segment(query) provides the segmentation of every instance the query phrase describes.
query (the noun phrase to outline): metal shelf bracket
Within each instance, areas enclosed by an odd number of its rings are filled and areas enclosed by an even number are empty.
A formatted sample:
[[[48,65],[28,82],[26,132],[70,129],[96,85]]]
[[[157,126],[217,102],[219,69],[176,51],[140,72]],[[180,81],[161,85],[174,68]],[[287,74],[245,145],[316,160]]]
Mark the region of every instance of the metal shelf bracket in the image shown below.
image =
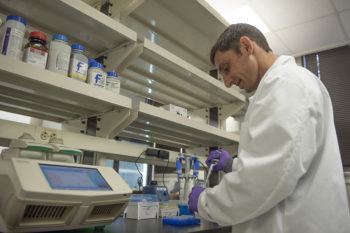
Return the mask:
[[[99,130],[97,132],[97,136],[111,139],[118,135],[119,133],[127,127],[134,121],[136,120],[138,116],[138,112],[134,110],[130,109],[125,109],[127,110],[109,112],[101,116],[99,121],[98,122],[98,126]]]
[[[108,51],[106,56],[105,65],[106,70],[112,70],[114,69],[117,70],[119,74],[138,57],[139,57],[142,52],[143,52],[143,48],[142,44],[141,44],[133,42],[132,43],[128,43],[118,47],[112,50]]]

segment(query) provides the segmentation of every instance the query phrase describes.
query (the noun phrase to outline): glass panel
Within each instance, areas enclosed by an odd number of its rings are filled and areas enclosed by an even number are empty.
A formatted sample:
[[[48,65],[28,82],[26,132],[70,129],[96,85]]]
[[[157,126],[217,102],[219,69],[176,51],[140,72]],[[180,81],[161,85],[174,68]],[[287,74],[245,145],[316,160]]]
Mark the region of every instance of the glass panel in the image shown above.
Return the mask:
[[[119,173],[122,177],[129,185],[131,189],[135,190],[139,190],[139,186],[138,181],[139,180],[141,176],[136,167],[134,162],[130,162],[120,161],[119,164]],[[147,164],[139,163],[137,163],[140,173],[141,171],[143,181],[142,182],[142,186],[145,186],[147,181],[146,182],[147,176]]]

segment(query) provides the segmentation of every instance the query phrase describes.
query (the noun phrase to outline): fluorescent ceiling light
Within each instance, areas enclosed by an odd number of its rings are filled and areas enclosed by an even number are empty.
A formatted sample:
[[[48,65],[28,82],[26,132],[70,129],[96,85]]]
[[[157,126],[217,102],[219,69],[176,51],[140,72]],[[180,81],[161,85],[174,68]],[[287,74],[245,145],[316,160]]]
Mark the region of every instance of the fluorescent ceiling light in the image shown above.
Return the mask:
[[[240,23],[245,23],[250,24],[258,28],[262,33],[266,33],[270,31],[270,30],[262,20],[253,10],[249,5],[245,5],[238,7],[235,5],[235,1],[215,0],[206,0],[229,24]]]
[[[6,120],[13,121],[21,123],[30,124],[31,118],[31,117],[26,116],[12,113],[3,111],[0,111],[0,119]]]

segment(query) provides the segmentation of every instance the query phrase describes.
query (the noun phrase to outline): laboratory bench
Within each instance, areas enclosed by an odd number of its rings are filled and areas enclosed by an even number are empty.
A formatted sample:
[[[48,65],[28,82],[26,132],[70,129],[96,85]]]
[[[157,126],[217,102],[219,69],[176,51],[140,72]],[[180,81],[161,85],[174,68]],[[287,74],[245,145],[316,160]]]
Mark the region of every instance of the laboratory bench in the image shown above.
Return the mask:
[[[137,220],[131,219],[119,218],[112,224],[107,226],[102,230],[91,228],[81,229],[66,231],[56,231],[50,233],[120,233],[180,233],[178,232],[185,233],[196,232],[209,233],[213,232],[218,233],[227,233],[231,232],[231,226],[227,226],[223,227],[216,224],[205,221],[202,220],[200,225],[184,226],[178,226],[166,225],[162,224],[162,219],[151,219]]]

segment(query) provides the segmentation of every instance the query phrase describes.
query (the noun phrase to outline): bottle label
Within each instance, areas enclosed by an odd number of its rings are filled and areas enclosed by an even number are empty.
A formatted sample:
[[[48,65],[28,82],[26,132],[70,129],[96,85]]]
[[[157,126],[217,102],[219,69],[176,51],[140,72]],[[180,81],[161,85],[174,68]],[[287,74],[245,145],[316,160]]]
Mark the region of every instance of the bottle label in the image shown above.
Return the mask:
[[[12,28],[8,27],[7,29],[6,27],[5,35],[3,40],[3,44],[1,52],[4,55],[10,56],[15,58],[20,59],[21,52],[24,35],[24,31],[14,28]]]
[[[48,53],[44,51],[40,50],[36,48],[29,47],[24,50],[23,61],[30,64],[34,65],[41,68],[45,69],[48,55]]]
[[[77,59],[73,59],[71,66],[72,66],[70,70],[71,70],[70,77],[76,79],[80,80],[81,81],[86,82],[88,66],[88,64],[82,61]]]
[[[98,87],[105,88],[106,80],[106,74],[103,72],[96,70],[91,70],[89,71],[88,82],[92,85]]]
[[[61,74],[65,76],[68,76],[69,63],[70,55],[71,48],[69,46],[59,42],[53,41],[51,41],[49,51],[47,65],[47,69],[54,72]]]
[[[106,89],[111,91],[117,94],[119,94],[120,90],[120,80],[113,78],[107,78],[106,83]]]
[[[69,66],[69,54],[68,54],[64,52],[60,52],[57,54],[55,67],[57,71],[61,72],[67,75]]]

